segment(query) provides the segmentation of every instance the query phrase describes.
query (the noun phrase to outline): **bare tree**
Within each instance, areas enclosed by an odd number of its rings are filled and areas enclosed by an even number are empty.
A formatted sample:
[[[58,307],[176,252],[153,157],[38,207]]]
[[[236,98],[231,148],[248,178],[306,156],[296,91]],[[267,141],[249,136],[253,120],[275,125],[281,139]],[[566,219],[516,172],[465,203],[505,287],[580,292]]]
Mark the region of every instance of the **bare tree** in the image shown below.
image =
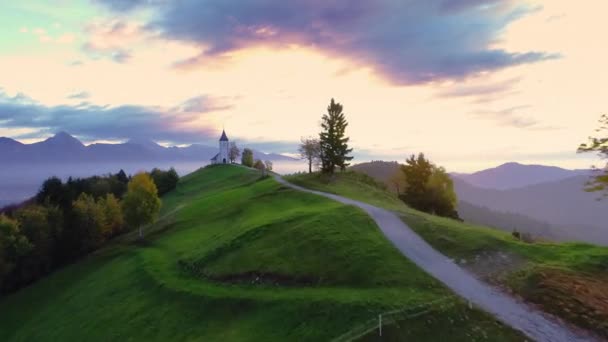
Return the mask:
[[[241,152],[239,148],[237,147],[236,142],[232,142],[230,143],[229,156],[230,162],[233,163],[238,159],[241,154]]]
[[[312,173],[312,168],[313,164],[318,164],[321,150],[320,145],[319,139],[310,137],[308,138],[301,138],[301,143],[298,150],[301,158],[308,161],[309,169],[309,173]]]
[[[273,165],[272,161],[268,160],[266,160],[265,162],[264,160],[265,167],[268,172],[272,171],[273,169]]]

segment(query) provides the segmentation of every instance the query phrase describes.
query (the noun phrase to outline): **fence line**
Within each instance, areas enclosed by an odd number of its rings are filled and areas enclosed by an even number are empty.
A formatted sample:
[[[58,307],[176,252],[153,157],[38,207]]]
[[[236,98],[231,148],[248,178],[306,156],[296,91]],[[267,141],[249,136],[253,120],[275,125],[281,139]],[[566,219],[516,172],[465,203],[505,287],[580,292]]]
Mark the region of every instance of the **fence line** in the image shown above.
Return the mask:
[[[425,315],[433,311],[434,307],[455,298],[454,296],[446,296],[433,301],[410,307],[400,308],[385,312],[380,314],[379,317],[375,316],[371,319],[362,323],[350,330],[332,340],[334,342],[352,341],[368,334],[373,331],[385,326],[398,323],[399,321],[413,318]],[[456,301],[452,301],[448,306],[439,306],[442,310],[456,304]],[[400,317],[394,317],[398,315]]]

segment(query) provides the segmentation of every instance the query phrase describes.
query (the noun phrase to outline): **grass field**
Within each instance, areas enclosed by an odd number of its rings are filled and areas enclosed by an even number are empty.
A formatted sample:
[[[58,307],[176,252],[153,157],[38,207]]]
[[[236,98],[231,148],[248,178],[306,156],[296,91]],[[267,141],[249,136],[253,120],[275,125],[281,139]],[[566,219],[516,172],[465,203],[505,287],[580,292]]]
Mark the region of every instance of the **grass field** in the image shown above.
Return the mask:
[[[386,191],[363,175],[352,172],[347,172],[330,179],[314,174],[303,174],[286,177],[289,181],[309,188],[337,194],[396,211],[406,223],[435,248],[486,280],[504,288],[538,305],[543,309],[579,326],[593,331],[608,339],[608,248],[579,243],[546,243],[540,242],[528,243],[517,240],[511,234],[483,226],[477,226],[420,212],[409,208],[394,195]]]
[[[0,299],[0,341],[108,341],[112,340],[147,341],[201,340],[206,341],[320,341],[357,336],[356,331],[367,331],[376,324],[374,320],[380,313],[396,310],[392,322],[385,326],[384,338],[392,340],[436,340],[469,341],[490,336],[497,341],[522,340],[522,336],[479,311],[469,308],[442,286],[403,257],[382,235],[371,219],[358,209],[312,195],[284,188],[271,178],[261,179],[257,172],[234,166],[217,166],[202,169],[183,178],[176,190],[163,197],[163,207],[159,223],[147,228],[145,243],[137,243],[134,234],[123,236],[97,252],[12,295]],[[362,339],[373,340],[376,333],[367,333]]]

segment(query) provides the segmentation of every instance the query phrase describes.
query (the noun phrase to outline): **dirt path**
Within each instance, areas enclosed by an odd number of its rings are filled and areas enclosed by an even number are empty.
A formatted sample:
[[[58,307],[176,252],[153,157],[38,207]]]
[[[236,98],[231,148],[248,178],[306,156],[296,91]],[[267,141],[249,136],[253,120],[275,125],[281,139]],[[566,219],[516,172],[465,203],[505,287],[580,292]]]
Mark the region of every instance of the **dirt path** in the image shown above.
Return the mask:
[[[479,280],[445,256],[434,249],[420,237],[395,214],[387,210],[364,203],[332,194],[307,189],[290,183],[279,176],[274,176],[278,182],[294,189],[323,196],[343,203],[356,206],[367,212],[375,221],[386,237],[407,257],[424,270],[443,283],[461,297],[471,302],[480,308],[492,314],[502,322],[522,332],[532,339],[540,342],[575,341],[593,341],[591,337],[582,336],[566,327],[550,320],[537,311]]]

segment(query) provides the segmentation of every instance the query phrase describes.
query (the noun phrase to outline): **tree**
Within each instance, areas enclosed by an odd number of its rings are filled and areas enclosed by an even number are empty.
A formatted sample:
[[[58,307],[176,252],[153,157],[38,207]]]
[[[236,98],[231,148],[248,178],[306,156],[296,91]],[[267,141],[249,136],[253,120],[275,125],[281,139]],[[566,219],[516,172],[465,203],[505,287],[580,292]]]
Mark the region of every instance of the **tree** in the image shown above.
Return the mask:
[[[7,284],[12,285],[10,282],[15,280],[8,276],[13,272],[21,257],[27,254],[31,250],[32,246],[20,229],[18,222],[0,213],[0,290],[6,289]]]
[[[102,233],[106,239],[116,235],[120,233],[124,226],[124,220],[123,216],[122,209],[119,202],[116,197],[112,194],[107,194],[106,197],[99,200],[99,204],[104,214],[104,219]]]
[[[121,169],[116,175],[117,180],[122,183],[126,185],[129,181],[129,179],[123,169]]]
[[[401,170],[398,170],[390,177],[388,181],[392,188],[396,193],[399,196],[405,189],[407,185],[407,180],[404,172],[400,169]]]
[[[56,222],[51,226],[49,220],[49,211],[46,207],[39,205],[30,205],[20,209],[15,213],[15,217],[19,223],[21,231],[32,245],[32,248],[29,254],[23,258],[20,268],[18,277],[20,282],[25,283],[29,283],[40,276],[49,272],[53,265],[54,246],[61,232],[61,222]]]
[[[229,154],[229,158],[231,163],[235,163],[235,162],[241,154],[241,152],[239,148],[237,147],[236,142],[232,142],[230,143]]]
[[[273,169],[273,162],[269,160],[265,160],[264,162],[265,168],[268,172],[272,171]]]
[[[71,203],[66,203],[66,192],[62,182],[59,178],[55,177],[51,177],[45,180],[36,196],[36,202],[40,204],[44,203],[45,201],[62,206],[67,206]]]
[[[427,195],[429,206],[434,214],[441,216],[460,219],[456,210],[457,202],[457,196],[454,189],[453,182],[449,175],[444,168],[433,166],[432,173],[427,182]]]
[[[300,146],[298,151],[302,159],[307,160],[309,168],[309,173],[312,173],[312,168],[313,164],[317,164],[320,157],[320,144],[319,139],[311,138],[306,138],[302,137]]]
[[[253,167],[261,172],[264,177],[266,173],[266,168],[265,164],[261,160],[257,159],[254,164]]]
[[[407,186],[400,197],[404,202],[416,209],[428,212],[430,209],[427,205],[425,198],[425,194],[428,181],[432,173],[432,165],[424,156],[421,152],[417,157],[413,155],[407,160],[405,165],[401,166],[402,171],[407,179]]]
[[[77,249],[77,254],[87,253],[99,247],[104,239],[103,233],[105,221],[105,217],[103,209],[95,200],[92,196],[86,193],[81,193],[77,200],[73,202],[72,211],[72,227],[71,236],[73,243]]]
[[[150,224],[155,221],[160,210],[161,203],[156,186],[148,173],[139,173],[132,178],[128,185],[128,190],[123,200],[123,210],[125,221],[129,226],[139,230],[139,238],[143,240],[143,225]]]
[[[595,132],[605,132],[607,136],[603,137],[589,137],[589,142],[581,144],[578,149],[578,153],[583,153],[596,152],[601,159],[608,159],[608,119],[608,115],[604,114],[599,120],[600,126]],[[608,197],[608,163],[600,168],[594,166],[593,168],[596,174],[592,178],[587,184],[586,191],[593,192],[602,192],[604,197]]]
[[[406,186],[399,196],[402,201],[415,209],[434,214],[458,219],[458,214],[456,211],[457,198],[453,188],[453,182],[447,173],[443,168],[435,166],[421,153],[417,157],[413,155],[406,160],[406,164],[400,167],[406,181]]]
[[[159,196],[162,196],[176,188],[177,184],[179,180],[179,176],[174,168],[171,168],[167,171],[163,171],[155,167],[150,174],[157,188]]]
[[[323,115],[321,125],[323,130],[320,134],[320,156],[322,167],[322,172],[332,174],[338,166],[343,172],[349,164],[348,161],[353,160],[352,156],[347,155],[352,152],[352,148],[348,147],[349,138],[345,136],[345,130],[348,125],[343,111],[343,107],[340,103],[336,103],[332,97],[330,104],[327,109],[328,113]]]
[[[251,149],[247,148],[245,148],[242,153],[242,165],[249,167],[253,167],[254,163],[253,155],[253,151]]]

